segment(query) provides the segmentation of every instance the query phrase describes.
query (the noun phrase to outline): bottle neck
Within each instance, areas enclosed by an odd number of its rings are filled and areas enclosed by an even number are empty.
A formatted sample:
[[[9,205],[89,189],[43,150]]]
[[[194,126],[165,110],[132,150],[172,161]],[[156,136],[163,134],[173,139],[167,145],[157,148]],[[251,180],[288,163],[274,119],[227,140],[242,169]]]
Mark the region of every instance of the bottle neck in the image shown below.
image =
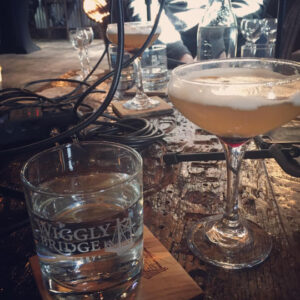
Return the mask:
[[[237,27],[236,17],[235,16],[233,12],[231,4],[231,0],[210,0],[209,5],[208,5],[203,17],[202,24],[200,23],[201,26],[224,26]]]
[[[219,3],[223,6],[228,6],[232,7],[231,2],[231,0],[210,0],[209,3],[209,5],[212,5],[214,3]]]

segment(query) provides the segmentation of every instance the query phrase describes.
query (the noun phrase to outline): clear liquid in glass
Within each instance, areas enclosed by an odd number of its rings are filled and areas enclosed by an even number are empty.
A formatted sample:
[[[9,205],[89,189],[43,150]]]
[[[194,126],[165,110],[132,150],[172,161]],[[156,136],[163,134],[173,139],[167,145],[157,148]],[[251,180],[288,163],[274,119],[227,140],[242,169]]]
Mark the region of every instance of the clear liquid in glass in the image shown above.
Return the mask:
[[[34,199],[34,207],[31,216],[34,238],[44,281],[50,292],[55,293],[71,292],[88,293],[98,291],[111,297],[115,297],[124,285],[130,285],[140,273],[142,266],[143,234],[142,201],[137,184],[134,180],[123,185],[118,184],[107,192],[94,198],[87,199],[84,195],[67,198],[58,197],[48,199],[39,194],[39,198]],[[120,178],[126,179],[127,174],[109,173],[105,174],[94,173],[86,175],[59,177],[43,185],[43,189],[55,186],[56,191],[66,192],[66,187],[70,187],[74,192],[93,190],[97,187],[111,186],[115,182],[120,182]]]

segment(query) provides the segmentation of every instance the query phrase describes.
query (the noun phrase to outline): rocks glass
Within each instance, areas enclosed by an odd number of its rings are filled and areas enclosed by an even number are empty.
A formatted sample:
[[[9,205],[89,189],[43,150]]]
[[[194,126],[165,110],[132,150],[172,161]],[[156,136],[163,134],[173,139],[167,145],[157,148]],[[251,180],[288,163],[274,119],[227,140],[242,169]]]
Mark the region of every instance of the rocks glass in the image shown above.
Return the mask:
[[[33,156],[24,166],[21,173],[21,177],[24,187],[27,206],[44,283],[47,289],[52,295],[65,296],[74,299],[114,299],[122,297],[123,293],[128,293],[137,286],[142,268],[143,238],[142,160],[139,154],[129,147],[113,143],[103,142],[83,142],[79,144],[67,144],[50,149]]]

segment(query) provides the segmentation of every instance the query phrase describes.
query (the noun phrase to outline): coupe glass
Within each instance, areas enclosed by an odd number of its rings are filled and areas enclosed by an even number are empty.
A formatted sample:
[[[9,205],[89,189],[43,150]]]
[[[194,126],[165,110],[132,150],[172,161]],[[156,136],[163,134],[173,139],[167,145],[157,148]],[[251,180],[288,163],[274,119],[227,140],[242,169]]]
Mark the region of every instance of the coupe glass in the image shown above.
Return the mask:
[[[188,244],[195,255],[212,264],[229,269],[236,269],[251,267],[264,261],[270,253],[272,245],[271,237],[256,224],[239,216],[238,209],[238,195],[239,173],[243,156],[247,143],[251,138],[280,126],[300,114],[300,63],[271,59],[241,59],[214,60],[181,66],[173,70],[168,88],[168,95],[176,107],[188,118],[197,125],[218,137],[224,147],[227,165],[227,187],[226,206],[224,214],[204,218],[193,228],[188,237]]]
[[[260,19],[243,19],[241,20],[240,29],[242,34],[248,43],[256,43],[257,39],[258,41],[262,34],[262,24]]]
[[[126,51],[133,53],[138,49],[142,47],[151,31],[153,26],[152,22],[124,22],[124,47]],[[129,110],[144,110],[149,109],[155,107],[159,105],[159,101],[152,98],[148,97],[144,91],[142,78],[141,57],[137,57],[134,61],[134,66],[136,73],[136,86],[137,90],[134,98],[124,103],[124,107]],[[107,31],[106,30],[107,37],[112,44],[117,45],[118,43],[117,26],[116,22],[112,24],[108,24]],[[159,26],[153,36],[149,46],[157,39],[160,33],[160,29]]]
[[[89,57],[88,52],[88,46],[92,43],[94,36],[93,30],[92,27],[79,27],[81,28],[71,29],[69,31],[69,37],[73,47],[77,50],[78,50],[78,54],[80,62],[81,70],[81,74],[76,79],[83,80],[87,77],[91,70]],[[94,80],[98,78],[94,75],[92,75],[87,79],[90,80]]]

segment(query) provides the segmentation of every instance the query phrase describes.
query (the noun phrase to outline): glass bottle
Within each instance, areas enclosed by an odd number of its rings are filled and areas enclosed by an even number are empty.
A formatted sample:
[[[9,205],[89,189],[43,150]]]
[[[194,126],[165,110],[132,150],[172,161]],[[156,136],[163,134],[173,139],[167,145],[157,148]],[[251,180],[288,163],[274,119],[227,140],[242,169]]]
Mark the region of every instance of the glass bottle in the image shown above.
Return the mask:
[[[232,10],[231,1],[229,0],[209,0],[209,3],[202,19],[198,26],[197,43],[197,60],[203,60],[221,58],[232,58],[236,56],[238,31],[236,18]]]

